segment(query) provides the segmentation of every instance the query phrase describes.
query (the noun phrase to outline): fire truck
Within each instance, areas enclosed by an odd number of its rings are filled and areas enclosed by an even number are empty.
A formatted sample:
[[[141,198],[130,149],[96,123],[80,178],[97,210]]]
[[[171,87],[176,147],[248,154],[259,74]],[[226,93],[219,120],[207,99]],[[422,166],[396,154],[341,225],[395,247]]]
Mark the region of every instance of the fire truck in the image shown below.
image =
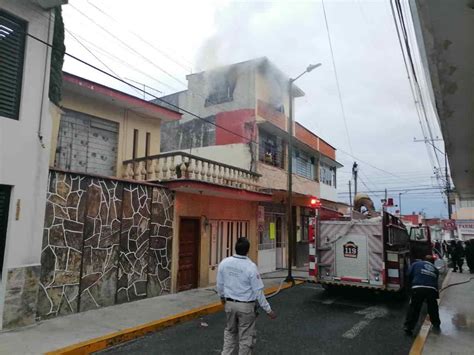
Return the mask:
[[[315,217],[314,233],[310,233],[309,266],[309,274],[326,289],[335,286],[349,286],[388,291],[402,291],[407,283],[406,274],[413,257],[409,234],[403,222],[396,216],[384,211],[380,215],[370,218],[363,216],[330,220],[320,220]],[[418,247],[422,246],[421,241],[417,239]]]

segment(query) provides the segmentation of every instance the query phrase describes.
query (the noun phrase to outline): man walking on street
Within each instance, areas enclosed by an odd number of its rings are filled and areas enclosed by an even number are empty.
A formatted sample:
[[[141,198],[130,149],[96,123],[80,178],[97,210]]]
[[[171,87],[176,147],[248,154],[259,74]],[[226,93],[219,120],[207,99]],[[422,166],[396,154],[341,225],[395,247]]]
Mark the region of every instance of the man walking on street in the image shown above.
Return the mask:
[[[275,319],[276,315],[272,310],[263,293],[264,285],[260,277],[257,267],[247,256],[250,246],[249,240],[242,237],[237,240],[235,247],[236,255],[226,258],[219,264],[217,276],[217,290],[220,297],[225,306],[226,320],[226,325],[224,333],[224,343],[222,355],[233,355],[238,348],[238,355],[247,354],[252,354],[256,341],[256,331],[255,327],[256,317],[256,300],[271,319]]]
[[[439,310],[437,300],[439,298],[438,283],[439,272],[431,262],[433,259],[431,255],[426,255],[424,261],[415,261],[410,267],[408,273],[409,280],[411,287],[411,295],[409,307],[406,317],[405,325],[404,329],[407,334],[412,335],[414,327],[418,321],[422,305],[425,299],[427,303],[429,316],[434,329],[439,331],[440,325]]]

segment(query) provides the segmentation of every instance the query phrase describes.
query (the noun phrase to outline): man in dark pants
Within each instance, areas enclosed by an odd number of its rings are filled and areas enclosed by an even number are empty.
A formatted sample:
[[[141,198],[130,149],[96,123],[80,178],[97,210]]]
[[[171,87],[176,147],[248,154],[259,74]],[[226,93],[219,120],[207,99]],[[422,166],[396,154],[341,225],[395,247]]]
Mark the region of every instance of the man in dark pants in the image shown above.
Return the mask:
[[[415,326],[419,319],[420,311],[424,301],[426,300],[428,308],[428,313],[434,329],[439,331],[440,327],[440,322],[438,305],[437,300],[439,298],[438,285],[439,272],[431,262],[433,259],[431,255],[426,255],[424,261],[417,261],[411,265],[408,273],[409,281],[411,285],[411,294],[410,303],[406,318],[404,329],[407,334],[412,335]]]

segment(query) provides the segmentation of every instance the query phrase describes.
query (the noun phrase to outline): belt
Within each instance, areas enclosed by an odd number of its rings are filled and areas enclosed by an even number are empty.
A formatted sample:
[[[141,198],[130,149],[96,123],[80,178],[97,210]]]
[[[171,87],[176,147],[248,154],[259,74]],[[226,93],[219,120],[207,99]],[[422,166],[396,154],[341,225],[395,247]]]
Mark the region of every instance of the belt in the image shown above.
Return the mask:
[[[255,303],[255,301],[243,301],[237,300],[230,298],[225,298],[226,301],[234,302],[239,303]]]

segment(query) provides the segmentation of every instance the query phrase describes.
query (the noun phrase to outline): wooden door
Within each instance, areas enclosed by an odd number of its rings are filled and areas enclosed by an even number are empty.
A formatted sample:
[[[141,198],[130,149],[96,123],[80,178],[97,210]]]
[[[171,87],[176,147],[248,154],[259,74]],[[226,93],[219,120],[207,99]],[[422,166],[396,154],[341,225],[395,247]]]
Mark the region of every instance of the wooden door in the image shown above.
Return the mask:
[[[179,237],[179,257],[178,280],[178,291],[182,291],[197,288],[198,284],[198,271],[199,273],[198,263],[200,231],[200,221],[197,219],[181,219]]]

